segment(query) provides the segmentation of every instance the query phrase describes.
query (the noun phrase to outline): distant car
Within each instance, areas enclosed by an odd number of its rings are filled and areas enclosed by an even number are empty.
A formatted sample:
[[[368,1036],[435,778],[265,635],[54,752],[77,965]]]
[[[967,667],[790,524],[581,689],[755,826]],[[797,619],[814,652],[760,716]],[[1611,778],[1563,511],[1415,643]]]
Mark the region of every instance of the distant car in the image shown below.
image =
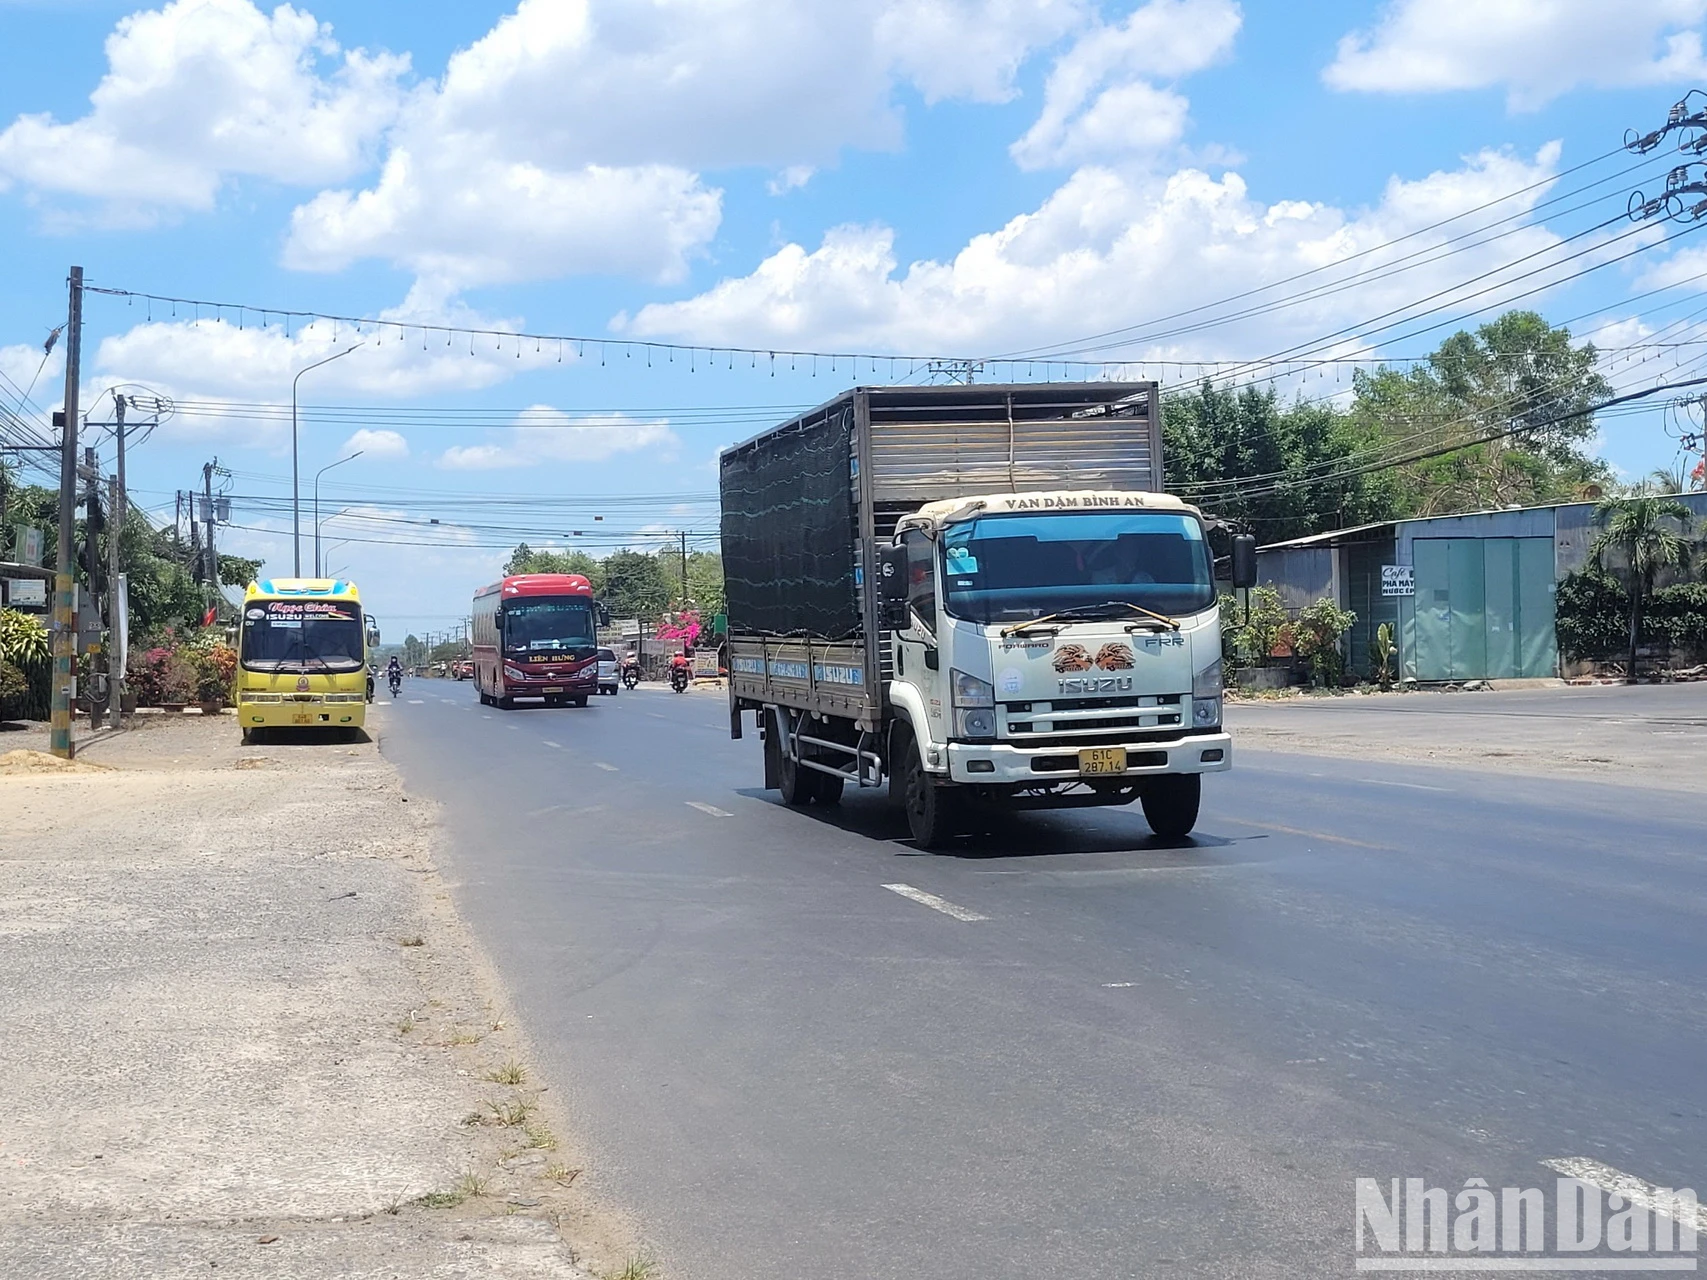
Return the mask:
[[[474,669],[472,661],[462,659],[454,664],[452,670],[455,679],[460,681],[472,678]]]
[[[620,691],[620,665],[616,653],[611,649],[602,647],[597,650],[598,672],[598,690],[600,694],[608,693],[614,696]]]

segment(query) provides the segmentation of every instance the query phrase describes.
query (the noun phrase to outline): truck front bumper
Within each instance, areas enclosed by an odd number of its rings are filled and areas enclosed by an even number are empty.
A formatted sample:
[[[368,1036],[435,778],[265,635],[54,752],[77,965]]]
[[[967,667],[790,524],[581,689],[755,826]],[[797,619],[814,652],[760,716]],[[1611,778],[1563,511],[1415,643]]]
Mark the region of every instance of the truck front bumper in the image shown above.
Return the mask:
[[[365,725],[366,694],[343,693],[328,695],[247,695],[240,690],[235,711],[242,729],[305,727],[332,728],[360,728]]]
[[[1079,747],[1057,745],[1017,746],[1007,742],[947,744],[945,755],[948,776],[955,782],[999,786],[1034,786],[1055,782],[1089,781],[1118,782],[1159,774],[1218,772],[1232,768],[1232,746],[1230,734],[1221,732],[1187,735],[1172,740],[1125,743],[1128,765],[1124,773],[1084,775],[1079,770]]]

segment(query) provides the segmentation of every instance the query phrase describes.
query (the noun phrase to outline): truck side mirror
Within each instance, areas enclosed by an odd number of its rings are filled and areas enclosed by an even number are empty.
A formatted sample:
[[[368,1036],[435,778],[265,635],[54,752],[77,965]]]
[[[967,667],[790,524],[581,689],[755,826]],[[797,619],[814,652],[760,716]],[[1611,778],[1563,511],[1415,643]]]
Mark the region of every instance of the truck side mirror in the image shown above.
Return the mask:
[[[904,630],[909,624],[908,576],[908,552],[904,546],[888,546],[879,549],[878,570],[881,624],[884,630]]]
[[[611,616],[607,607],[604,603],[600,602],[596,604],[597,622],[599,627],[603,628],[607,628],[611,626]]]
[[[1232,539],[1231,567],[1232,571],[1232,585],[1237,589],[1247,589],[1257,585],[1257,540],[1252,534],[1235,534]]]

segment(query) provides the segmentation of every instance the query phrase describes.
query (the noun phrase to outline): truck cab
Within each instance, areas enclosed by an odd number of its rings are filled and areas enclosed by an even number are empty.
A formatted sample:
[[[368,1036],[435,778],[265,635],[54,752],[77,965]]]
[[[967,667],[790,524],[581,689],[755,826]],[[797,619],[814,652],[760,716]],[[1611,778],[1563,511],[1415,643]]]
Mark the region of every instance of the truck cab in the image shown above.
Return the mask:
[[[916,835],[934,836],[938,813],[971,802],[1033,808],[1140,802],[1159,834],[1182,835],[1195,823],[1202,774],[1231,768],[1231,742],[1221,725],[1222,674],[1218,608],[1205,524],[1199,511],[1168,495],[1138,492],[1070,491],[980,495],[935,502],[900,520],[883,568],[884,606],[892,647],[886,696],[898,726],[886,753]]]

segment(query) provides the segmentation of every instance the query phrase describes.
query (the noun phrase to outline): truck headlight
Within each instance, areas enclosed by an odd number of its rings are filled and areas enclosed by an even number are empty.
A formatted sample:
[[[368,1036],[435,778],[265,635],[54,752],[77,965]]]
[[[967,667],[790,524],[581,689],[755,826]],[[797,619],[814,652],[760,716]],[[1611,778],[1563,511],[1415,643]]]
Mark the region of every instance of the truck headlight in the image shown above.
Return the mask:
[[[954,668],[951,673],[953,705],[958,708],[993,708],[995,703],[995,690],[991,683]]]
[[[955,737],[963,739],[995,739],[997,732],[997,722],[996,713],[993,707],[986,708],[956,709],[954,713]]]
[[[1222,714],[1223,669],[1220,657],[1194,675],[1192,695],[1192,723],[1195,728],[1212,728],[1220,726]]]
[[[508,664],[504,664],[504,672],[507,677],[518,680],[527,678],[526,673],[519,669]]]

